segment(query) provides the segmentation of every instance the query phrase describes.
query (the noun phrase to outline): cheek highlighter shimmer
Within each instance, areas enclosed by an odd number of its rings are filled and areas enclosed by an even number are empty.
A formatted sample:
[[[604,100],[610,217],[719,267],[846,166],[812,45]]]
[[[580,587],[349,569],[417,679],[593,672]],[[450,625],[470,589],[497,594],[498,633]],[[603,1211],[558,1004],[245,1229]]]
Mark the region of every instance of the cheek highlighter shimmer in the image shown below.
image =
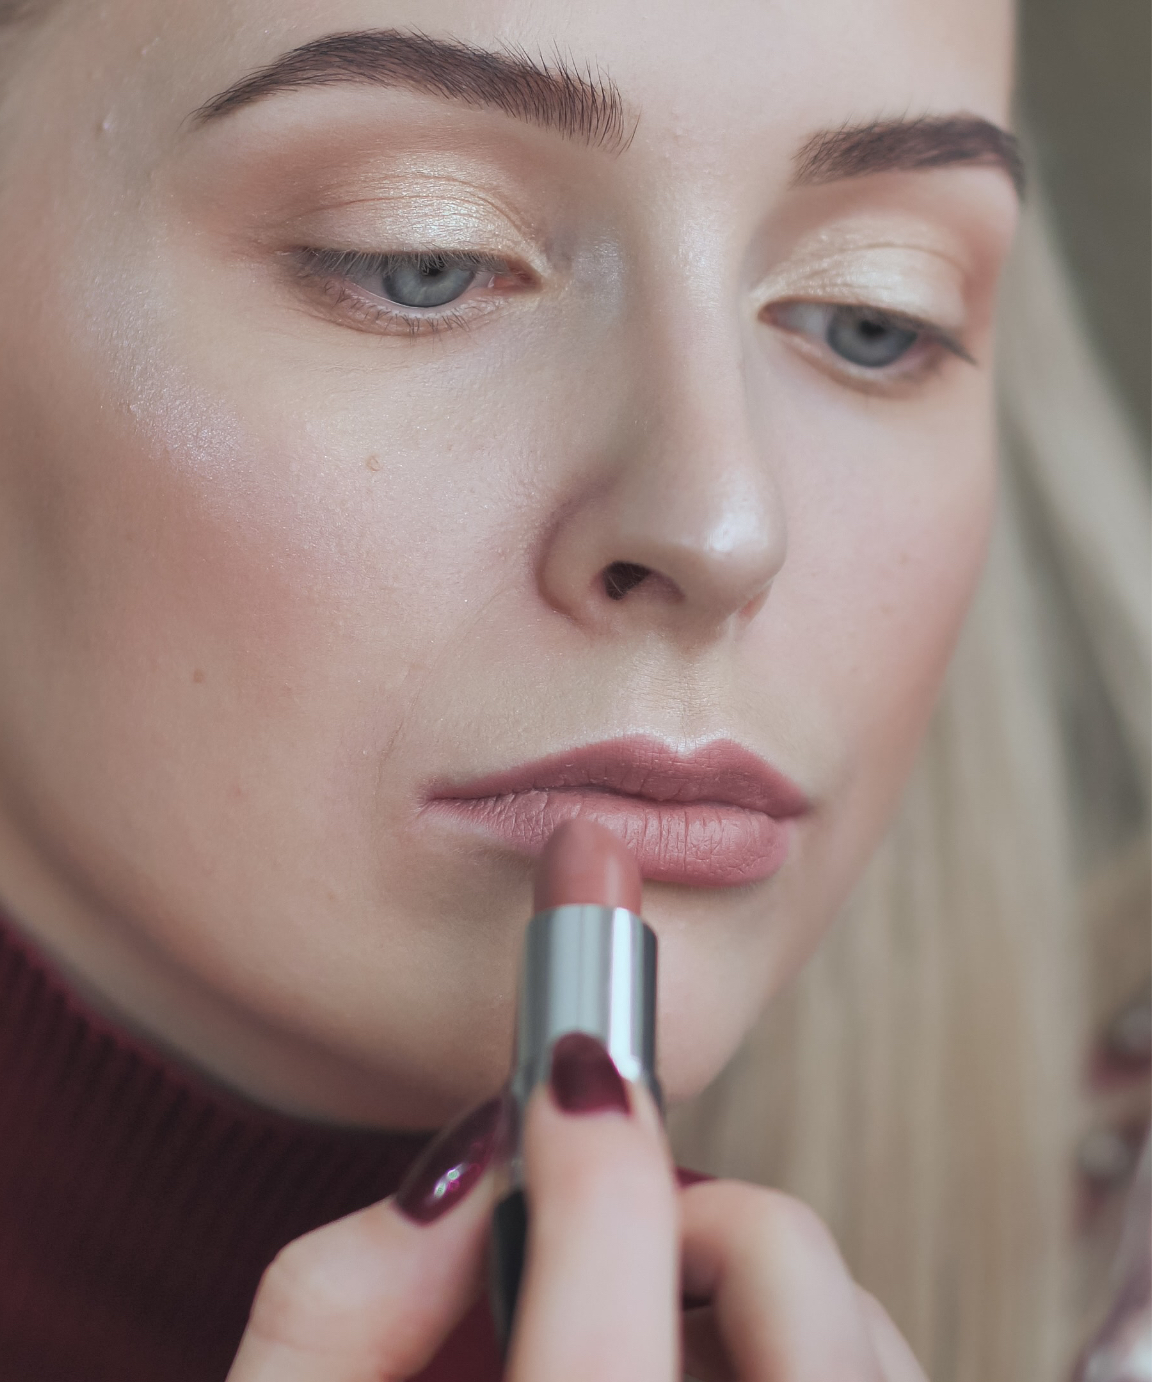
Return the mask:
[[[526,933],[520,972],[516,1033],[508,1096],[506,1186],[494,1213],[490,1247],[490,1288],[496,1327],[505,1347],[510,1338],[523,1268],[528,1216],[524,1193],[520,1133],[524,1110],[537,1085],[548,1080],[555,1046],[575,1033],[594,1038],[606,1050],[622,1080],[645,1084],[660,1108],[662,1101],[655,1070],[656,937],[640,916],[642,878],[632,853],[609,829],[593,821],[575,817],[557,827],[540,857],[535,878],[534,913]]]

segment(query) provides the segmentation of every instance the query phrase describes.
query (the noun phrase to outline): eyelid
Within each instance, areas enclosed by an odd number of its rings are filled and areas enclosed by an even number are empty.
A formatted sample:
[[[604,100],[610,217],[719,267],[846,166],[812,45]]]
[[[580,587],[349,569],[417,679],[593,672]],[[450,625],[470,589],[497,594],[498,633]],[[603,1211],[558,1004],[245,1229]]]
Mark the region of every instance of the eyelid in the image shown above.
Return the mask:
[[[783,300],[821,302],[831,305],[865,307],[899,316],[958,341],[967,327],[968,312],[962,275],[956,265],[934,251],[905,245],[875,242],[838,248],[817,243],[786,261],[761,285],[758,295],[763,308]]]
[[[489,272],[495,274],[509,274],[515,272],[505,259],[483,252],[423,248],[415,250],[365,251],[326,249],[306,249],[300,252],[320,272],[338,273],[347,276],[355,272],[371,272],[383,275],[422,260],[438,259],[455,266],[472,268],[475,272]]]
[[[467,186],[453,188],[454,179],[442,176],[412,179],[398,178],[385,189],[360,188],[355,196],[344,196],[281,229],[295,244],[330,245],[342,243],[373,251],[382,246],[399,255],[438,252],[483,255],[496,254],[504,260],[527,267],[542,277],[552,266],[538,235],[501,199]]]

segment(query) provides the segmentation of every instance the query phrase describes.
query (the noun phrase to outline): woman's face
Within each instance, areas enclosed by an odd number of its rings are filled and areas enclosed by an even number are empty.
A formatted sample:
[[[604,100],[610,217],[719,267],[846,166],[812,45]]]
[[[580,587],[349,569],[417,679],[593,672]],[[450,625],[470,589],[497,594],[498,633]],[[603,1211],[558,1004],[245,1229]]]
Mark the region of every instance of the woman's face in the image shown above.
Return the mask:
[[[532,858],[551,824],[576,811],[601,816],[635,845],[648,879],[644,910],[661,938],[661,1073],[672,1097],[693,1093],[717,1072],[763,1004],[813,949],[875,843],[910,763],[980,566],[993,494],[990,352],[994,281],[1014,224],[1015,192],[994,130],[1007,119],[1011,22],[1006,0],[728,0],[724,3],[507,0],[200,0],[58,5],[6,55],[0,163],[0,885],[10,906],[103,1002],[255,1095],[319,1115],[428,1126],[497,1085],[508,1067],[516,959],[530,905]]]

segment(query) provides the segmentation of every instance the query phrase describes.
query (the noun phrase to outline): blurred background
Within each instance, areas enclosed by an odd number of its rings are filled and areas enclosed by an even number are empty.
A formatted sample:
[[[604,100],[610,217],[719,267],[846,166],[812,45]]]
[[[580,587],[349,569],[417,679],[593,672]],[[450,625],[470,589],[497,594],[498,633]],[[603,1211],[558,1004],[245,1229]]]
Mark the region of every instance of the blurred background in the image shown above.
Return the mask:
[[[1145,465],[1152,462],[1152,0],[1020,0],[1019,113],[1035,172],[1050,198],[1063,251],[1073,271],[1090,331],[1144,445]],[[1137,793],[1130,813],[1139,823],[1138,838],[1108,873],[1107,885],[1086,892],[1085,912],[1093,960],[1089,981],[1093,1024],[1105,1035],[1099,1050],[1118,1049],[1116,1033],[1132,1034],[1130,1081],[1091,1080],[1090,1120],[1079,1145],[1082,1300],[1091,1303],[1084,1321],[1101,1320],[1124,1280],[1130,1292],[1147,1292],[1148,1157],[1133,1188],[1137,1156],[1147,1133],[1148,1063],[1152,1053],[1152,988],[1149,984],[1149,873],[1146,817]],[[1085,1377],[1152,1378],[1152,1339],[1147,1305],[1142,1316],[1131,1310],[1124,1325],[1110,1327],[1113,1348],[1142,1360],[1136,1369],[1098,1371],[1099,1357]],[[1094,740],[1081,746],[1075,761],[1082,798],[1096,805],[1107,793],[1094,766],[1118,751]],[[1119,1276],[1111,1276],[1124,1219],[1129,1227]]]
[[[1079,282],[1086,315],[1110,370],[1146,442],[1152,432],[1152,0],[1021,0],[1020,109],[1032,141],[1034,158],[1053,203],[1063,247]]]

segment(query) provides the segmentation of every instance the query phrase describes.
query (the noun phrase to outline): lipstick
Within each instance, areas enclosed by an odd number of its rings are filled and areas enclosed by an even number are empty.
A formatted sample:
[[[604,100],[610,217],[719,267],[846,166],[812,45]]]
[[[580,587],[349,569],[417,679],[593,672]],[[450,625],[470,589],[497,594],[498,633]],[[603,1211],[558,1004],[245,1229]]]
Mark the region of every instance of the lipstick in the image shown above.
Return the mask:
[[[556,827],[540,858],[535,877],[534,915],[528,925],[522,956],[512,1070],[508,1091],[507,1188],[494,1213],[490,1247],[490,1289],[497,1332],[506,1345],[510,1336],[523,1268],[528,1216],[524,1194],[520,1135],[524,1110],[537,1084],[547,1080],[555,1040],[571,1032],[585,1032],[600,1039],[624,1080],[644,1083],[662,1109],[661,1093],[655,1070],[656,936],[640,916],[641,878],[635,859],[625,845],[607,828],[587,818],[573,818]]]

